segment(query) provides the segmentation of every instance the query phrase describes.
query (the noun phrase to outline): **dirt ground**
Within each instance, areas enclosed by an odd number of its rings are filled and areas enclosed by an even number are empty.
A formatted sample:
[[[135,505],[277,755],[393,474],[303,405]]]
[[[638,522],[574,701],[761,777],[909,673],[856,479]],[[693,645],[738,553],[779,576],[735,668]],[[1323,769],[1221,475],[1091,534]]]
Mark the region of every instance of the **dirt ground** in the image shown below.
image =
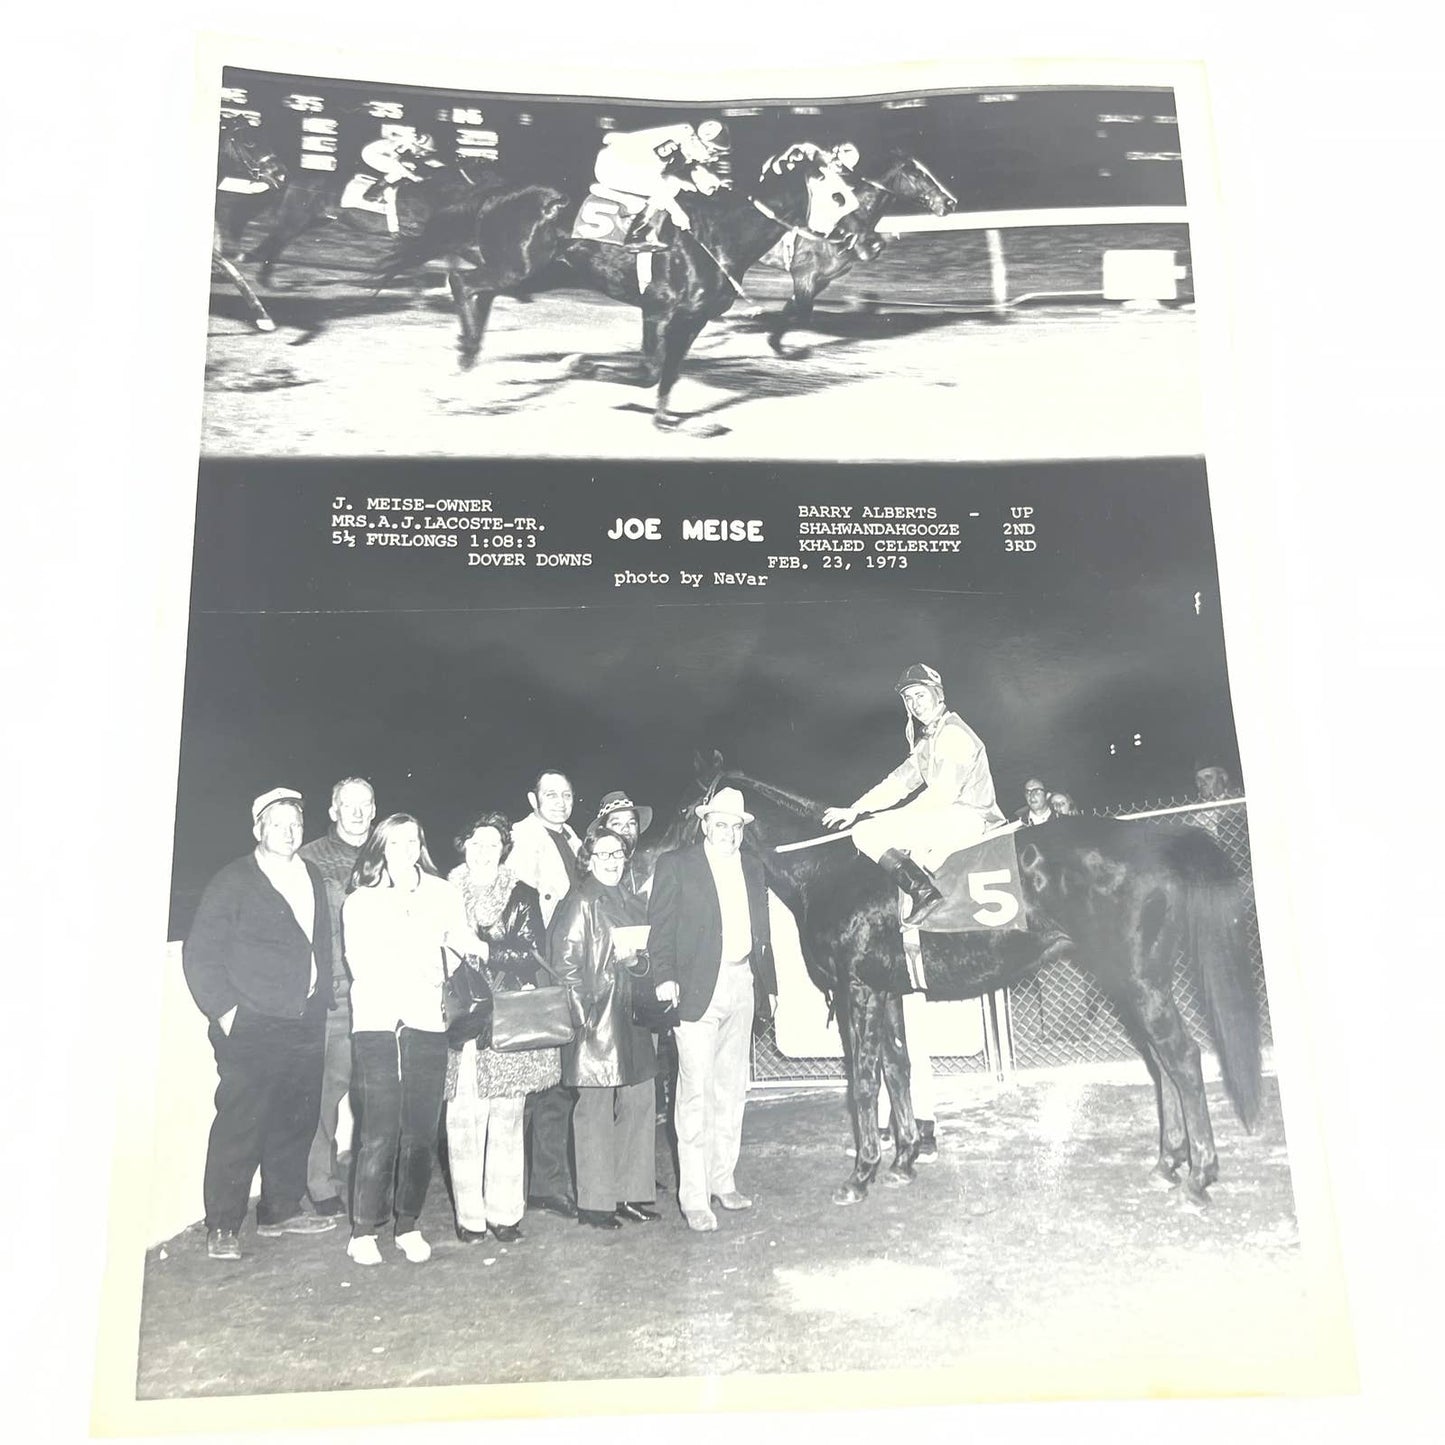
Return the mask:
[[[897,242],[876,262],[858,267],[825,294],[812,321],[789,337],[804,354],[786,361],[770,352],[758,314],[777,312],[786,294],[783,276],[760,267],[747,274],[748,301],[702,332],[672,396],[673,408],[720,433],[706,438],[656,430],[649,421],[654,391],[635,384],[641,328],[638,310],[577,289],[543,293],[527,304],[504,298],[496,303],[478,366],[463,374],[455,358],[456,320],[444,293],[360,290],[332,234],[298,244],[298,262],[278,268],[277,290],[264,293],[278,330],[267,336],[253,330],[234,291],[213,288],[202,450],[213,456],[526,456],[1016,461],[1032,459],[1196,455],[1204,449],[1194,308],[1147,310],[1059,302],[1020,309],[999,325],[989,311],[981,237],[967,234]],[[1029,248],[1021,241],[1013,287],[1099,285],[1072,255],[1083,239],[1062,231],[1035,239],[1036,274],[1022,264]],[[573,375],[565,360],[582,353],[599,366],[594,376]]]
[[[849,1170],[844,1100],[836,1089],[757,1093],[748,1107],[740,1184],[757,1202],[709,1236],[689,1233],[676,1208],[671,1162],[659,1137],[662,1220],[604,1235],[546,1214],[527,1214],[524,1240],[510,1247],[457,1242],[444,1187],[435,1180],[421,1226],[436,1250],[428,1265],[409,1266],[384,1238],[385,1265],[363,1270],[345,1257],[345,1227],[330,1235],[259,1240],[247,1224],[241,1263],[210,1263],[199,1224],[147,1255],[138,1382],[139,1399],[425,1385],[896,1369],[1019,1371],[1025,1393],[1081,1393],[1120,1368],[1141,1391],[1206,1354],[1210,1379],[1255,1388],[1270,1364],[1298,1364],[1314,1349],[1277,1088],[1267,1079],[1264,1115],[1254,1135],[1243,1133],[1217,1086],[1209,1090],[1223,1169],[1207,1213],[1186,1210],[1177,1191],[1151,1185],[1154,1101],[1147,1085],[1036,1081],[1001,1090],[948,1080],[939,1112],[940,1157],[905,1188],[875,1187],[863,1205],[840,1208],[828,1196]]]

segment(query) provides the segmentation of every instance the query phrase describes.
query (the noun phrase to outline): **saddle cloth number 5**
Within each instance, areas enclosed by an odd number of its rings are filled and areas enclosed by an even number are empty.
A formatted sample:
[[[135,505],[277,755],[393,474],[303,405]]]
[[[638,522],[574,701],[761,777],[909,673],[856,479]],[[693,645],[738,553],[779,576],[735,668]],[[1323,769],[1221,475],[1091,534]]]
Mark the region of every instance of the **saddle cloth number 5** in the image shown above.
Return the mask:
[[[967,874],[969,897],[981,906],[971,915],[978,923],[987,927],[1002,927],[1012,922],[1019,913],[1020,905],[1014,889],[1016,885],[1011,870],[1006,868],[973,872]]]

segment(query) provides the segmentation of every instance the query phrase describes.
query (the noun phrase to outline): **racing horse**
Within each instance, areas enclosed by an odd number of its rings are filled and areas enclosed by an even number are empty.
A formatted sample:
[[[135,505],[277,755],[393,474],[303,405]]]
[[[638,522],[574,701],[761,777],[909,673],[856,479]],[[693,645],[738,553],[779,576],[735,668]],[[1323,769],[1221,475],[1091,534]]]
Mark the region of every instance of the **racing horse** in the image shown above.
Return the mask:
[[[790,359],[807,353],[786,349],[783,339],[790,327],[807,322],[818,294],[854,266],[858,254],[853,247],[842,247],[804,235],[785,239],[762,259],[765,265],[779,265],[790,274],[793,295],[768,325],[768,343],[776,354]],[[921,202],[935,216],[949,215],[958,209],[958,199],[919,159],[903,153],[894,153],[878,180],[858,176],[855,181],[858,197],[857,223],[874,234],[878,220],[898,200],[909,199]]]
[[[1158,1179],[1182,1188],[1190,1205],[1205,1206],[1219,1167],[1197,1047],[1182,1019],[1173,994],[1174,957],[1180,949],[1198,975],[1226,1091],[1245,1128],[1252,1129],[1259,1111],[1261,1055],[1258,1003],[1240,922],[1241,887],[1232,867],[1213,839],[1196,829],[1070,815],[1019,834],[1018,852],[1026,931],[925,934],[929,996],[967,999],[1025,981],[1056,961],[1067,960],[1095,981],[1116,1012],[1154,1082],[1159,1122]],[[692,841],[696,834],[695,805],[726,784],[740,787],[755,818],[744,843],[759,854],[771,889],[795,916],[807,971],[841,1019],[856,1151],[853,1173],[832,1195],[837,1204],[859,1203],[877,1176],[883,1152],[876,1118],[881,1074],[891,1099],[895,1158],[885,1179],[902,1184],[913,1179],[919,1136],[912,1108],[901,993],[909,988],[895,891],[879,868],[843,841],[780,854],[775,847],[823,834],[822,804],[723,765],[716,753],[699,771],[700,794],[681,810],[658,850]]]
[[[571,205],[564,193],[544,185],[514,185],[495,171],[482,176],[468,194],[453,197],[384,259],[373,278],[378,288],[392,283],[403,272],[437,258],[445,259],[448,284],[460,323],[458,351],[462,371],[470,369],[475,363],[493,303],[499,294],[528,299],[537,280],[570,242],[569,232],[561,218]]]
[[[725,427],[688,420],[670,411],[669,398],[688,352],[705,326],[727,312],[741,293],[740,278],[788,231],[819,238],[838,233],[849,247],[871,256],[881,244],[856,221],[857,196],[842,175],[817,148],[798,144],[768,162],[750,196],[723,189],[710,196],[688,195],[684,201],[692,228],[675,230],[665,250],[654,254],[650,281],[640,280],[637,256],[616,245],[584,238],[570,240],[547,273],[532,280],[531,291],[581,285],[642,309],[642,384],[657,388],[652,422],[661,430],[683,429],[700,436],[721,435]],[[462,364],[474,359],[481,340],[481,325],[462,308]],[[591,364],[577,362],[573,371],[587,375]]]
[[[353,181],[350,171],[307,172],[292,179],[276,200],[275,209],[259,242],[239,258],[257,263],[260,282],[270,285],[274,268],[297,239],[309,231],[339,222],[360,239],[383,238],[388,252],[395,242],[383,215],[371,211],[343,209],[342,196]],[[435,217],[455,207],[464,213],[506,184],[489,166],[471,161],[455,163],[436,162],[428,166],[424,179],[398,184],[396,194],[396,212],[403,237],[418,236]],[[374,249],[369,262],[360,269],[368,272],[378,259]],[[432,259],[440,252],[420,257],[421,261]]]
[[[248,220],[275,202],[286,183],[286,170],[274,153],[266,147],[257,131],[243,120],[229,119],[222,121],[219,146],[215,221],[213,231],[212,275],[221,274],[235,287],[251,314],[256,329],[266,332],[275,331],[275,324],[253,288],[226,252],[228,246],[237,242]]]

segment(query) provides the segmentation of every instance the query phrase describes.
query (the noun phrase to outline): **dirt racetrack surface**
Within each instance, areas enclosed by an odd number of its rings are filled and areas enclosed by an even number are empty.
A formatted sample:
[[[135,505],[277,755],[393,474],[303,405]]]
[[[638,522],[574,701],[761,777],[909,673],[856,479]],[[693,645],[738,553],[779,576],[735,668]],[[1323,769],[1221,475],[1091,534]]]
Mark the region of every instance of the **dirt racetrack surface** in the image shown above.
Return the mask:
[[[780,359],[769,349],[761,318],[780,309],[789,286],[782,273],[756,266],[745,278],[748,300],[705,329],[684,365],[672,407],[719,436],[657,431],[650,422],[654,391],[637,384],[640,312],[582,289],[543,292],[530,301],[497,300],[477,367],[462,373],[455,357],[456,320],[436,277],[375,296],[357,281],[363,263],[325,232],[302,240],[262,296],[279,329],[268,335],[254,331],[236,294],[219,285],[212,291],[203,451],[214,456],[570,456],[988,461],[1201,454],[1204,446],[1193,306],[1141,309],[1055,299],[993,317],[978,234],[899,239],[876,262],[858,266],[825,293],[807,326],[789,334],[795,358]],[[1087,238],[1060,231],[1015,240],[1011,295],[1031,286],[1097,288],[1097,251],[1114,238],[1095,227]],[[593,375],[578,375],[568,364],[577,355],[595,364]]]
[[[1150,1184],[1155,1113],[1148,1085],[1032,1082],[1002,1091],[949,1081],[939,1107],[940,1157],[906,1187],[875,1186],[864,1204],[840,1208],[828,1196],[849,1170],[843,1097],[835,1090],[756,1094],[748,1108],[739,1183],[757,1202],[709,1236],[690,1233],[677,1212],[670,1159],[659,1135],[660,1221],[605,1234],[529,1211],[519,1244],[461,1244],[454,1236],[445,1188],[435,1179],[422,1225],[436,1252],[425,1266],[408,1265],[383,1236],[384,1265],[363,1270],[345,1257],[346,1227],[326,1236],[259,1239],[247,1224],[241,1263],[210,1263],[199,1224],[147,1256],[138,1388],[140,1399],[411,1386],[678,1376],[737,1377],[887,1369],[930,1372],[959,1398],[1246,1390],[1287,1389],[1328,1347],[1301,1260],[1277,1089],[1269,1079],[1257,1132],[1244,1134],[1216,1085],[1209,1090],[1223,1170],[1205,1214],[1184,1209],[1179,1192]]]

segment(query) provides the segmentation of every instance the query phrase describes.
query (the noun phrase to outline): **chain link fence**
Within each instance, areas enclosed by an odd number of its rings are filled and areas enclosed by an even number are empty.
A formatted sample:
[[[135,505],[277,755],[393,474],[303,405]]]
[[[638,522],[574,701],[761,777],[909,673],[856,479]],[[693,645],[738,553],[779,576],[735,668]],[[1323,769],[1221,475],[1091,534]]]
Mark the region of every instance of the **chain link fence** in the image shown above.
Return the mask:
[[[1003,996],[1007,1017],[1001,1030],[1011,1057],[1006,1062],[1019,1069],[1132,1059],[1138,1057],[1106,999],[1086,976],[1067,963],[1059,963]],[[1095,811],[1096,815],[1136,819],[1157,826],[1185,824],[1209,832],[1229,858],[1244,884],[1244,930],[1260,1005],[1262,1038],[1267,1045],[1272,1038],[1255,903],[1245,799],[1241,798],[1210,803],[1162,801],[1141,807],[1117,807]],[[846,1077],[842,1057],[791,1058],[779,1051],[772,1025],[754,1040],[752,1058],[753,1082],[837,1081]],[[1190,1032],[1207,1048],[1209,1036],[1197,987],[1181,952],[1175,959],[1176,999]],[[986,1028],[984,1046],[976,1054],[933,1057],[934,1073],[939,1076],[993,1072],[997,1063],[993,1029]]]

